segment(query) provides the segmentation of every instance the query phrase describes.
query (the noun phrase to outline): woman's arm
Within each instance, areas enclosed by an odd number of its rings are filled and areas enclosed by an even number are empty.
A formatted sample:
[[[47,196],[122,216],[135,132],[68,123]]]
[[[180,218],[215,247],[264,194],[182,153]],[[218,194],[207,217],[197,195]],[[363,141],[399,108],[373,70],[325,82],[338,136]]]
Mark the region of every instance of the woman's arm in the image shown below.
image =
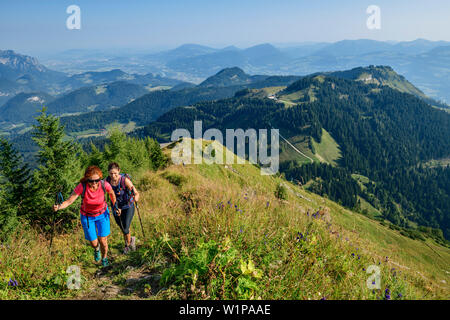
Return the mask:
[[[128,189],[132,191],[133,194],[134,192],[134,195],[135,201],[139,201],[139,193],[132,183],[130,179],[126,178],[125,180],[125,184]]]
[[[53,205],[53,210],[56,211],[64,209],[71,205],[78,197],[78,193],[77,195],[74,191],[69,198],[61,204],[59,205]]]
[[[113,190],[112,189],[108,191],[109,197],[113,206],[115,205],[116,201],[116,196]]]

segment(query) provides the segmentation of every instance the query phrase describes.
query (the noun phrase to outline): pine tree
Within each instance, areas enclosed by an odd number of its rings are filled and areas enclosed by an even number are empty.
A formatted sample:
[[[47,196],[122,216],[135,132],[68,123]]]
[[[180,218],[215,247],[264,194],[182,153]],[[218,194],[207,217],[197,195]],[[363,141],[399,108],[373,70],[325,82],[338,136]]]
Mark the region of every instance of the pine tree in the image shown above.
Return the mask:
[[[8,239],[11,232],[15,230],[19,223],[18,216],[23,215],[26,204],[26,199],[29,198],[29,183],[30,171],[26,164],[23,164],[19,154],[6,139],[0,138],[0,238],[2,241]]]
[[[41,114],[36,118],[38,125],[33,125],[33,139],[39,147],[37,158],[39,164],[38,169],[34,171],[33,182],[33,190],[34,200],[33,207],[30,208],[31,219],[41,225],[44,225],[46,230],[50,231],[54,214],[52,210],[52,206],[55,202],[55,196],[57,192],[61,192],[66,199],[69,196],[76,185],[82,173],[80,158],[81,150],[80,146],[73,142],[65,139],[64,127],[60,125],[60,120],[56,117],[45,113],[46,109],[43,108]],[[77,208],[73,206],[70,208],[57,213],[58,217],[57,225],[62,222],[61,226],[65,227],[69,227],[71,222],[78,216]]]
[[[29,182],[30,174],[30,170],[27,165],[23,163],[19,154],[7,140],[0,138],[0,166],[1,186],[2,190],[6,191],[6,200],[13,205],[19,208],[20,212],[21,205],[27,195],[26,194]]]
[[[154,170],[165,167],[168,161],[167,156],[164,155],[162,151],[158,142],[154,139],[147,137],[145,140],[145,144],[150,158],[151,164],[151,168]]]

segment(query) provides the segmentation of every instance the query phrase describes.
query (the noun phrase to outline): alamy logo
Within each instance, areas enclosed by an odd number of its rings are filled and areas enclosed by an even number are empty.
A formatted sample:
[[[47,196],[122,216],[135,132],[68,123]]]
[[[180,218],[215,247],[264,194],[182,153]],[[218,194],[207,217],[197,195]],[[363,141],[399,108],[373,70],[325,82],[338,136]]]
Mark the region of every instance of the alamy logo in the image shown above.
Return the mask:
[[[245,154],[246,144],[248,144],[248,161],[253,164],[257,164],[261,165],[261,175],[272,175],[278,172],[279,166],[279,129],[270,129],[270,157],[268,154],[269,149],[268,134],[267,129],[259,129],[259,138],[255,129],[226,129],[226,148],[231,152],[226,152],[225,159],[226,164],[235,164],[235,150],[237,157],[236,164],[245,164]],[[219,164],[224,164],[223,145],[223,135],[220,130],[213,128],[206,130],[202,135],[202,121],[194,121],[193,164],[199,164],[203,163],[210,164],[214,163]],[[177,141],[181,138],[186,138],[172,150],[171,157],[174,164],[192,164],[192,152],[191,133],[186,129],[177,129],[172,132],[171,141]],[[203,151],[202,140],[213,140],[214,136],[214,142],[209,144]]]
[[[77,29],[81,29],[81,11],[79,6],[75,5],[69,5],[71,6],[67,7],[66,12],[68,14],[72,14],[67,18],[66,23],[66,27],[70,30]]]
[[[370,15],[366,22],[367,28],[371,30],[377,29],[381,29],[381,10],[379,6],[375,5],[371,5],[367,8],[366,13]]]

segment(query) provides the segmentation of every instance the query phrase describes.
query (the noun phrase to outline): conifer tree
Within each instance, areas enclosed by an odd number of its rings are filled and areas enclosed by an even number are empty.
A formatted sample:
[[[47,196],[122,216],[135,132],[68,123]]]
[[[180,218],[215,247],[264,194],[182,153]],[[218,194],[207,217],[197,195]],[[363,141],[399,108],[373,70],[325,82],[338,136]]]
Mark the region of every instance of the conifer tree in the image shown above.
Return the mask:
[[[17,226],[19,224],[18,217],[26,212],[26,201],[29,197],[29,183],[30,171],[27,165],[23,164],[19,154],[6,139],[0,138],[0,239],[3,240],[7,239],[11,233]]]
[[[149,155],[151,164],[151,168],[154,170],[165,167],[168,161],[167,156],[164,155],[162,151],[158,142],[154,139],[147,137],[146,136],[145,143],[146,147]]]
[[[43,108],[41,114],[36,118],[38,125],[33,125],[33,139],[39,147],[37,155],[38,165],[38,169],[34,171],[33,180],[33,190],[34,200],[33,207],[29,209],[32,214],[32,219],[42,225],[46,226],[46,230],[50,231],[53,220],[52,206],[55,202],[55,197],[57,192],[61,192],[66,199],[71,193],[76,185],[82,174],[81,161],[80,162],[81,149],[79,145],[69,140],[65,139],[64,127],[60,125],[60,119],[54,116],[45,114],[47,109]],[[70,208],[57,213],[58,216],[56,225],[65,227],[69,227],[71,222],[77,217],[77,208],[73,206]]]

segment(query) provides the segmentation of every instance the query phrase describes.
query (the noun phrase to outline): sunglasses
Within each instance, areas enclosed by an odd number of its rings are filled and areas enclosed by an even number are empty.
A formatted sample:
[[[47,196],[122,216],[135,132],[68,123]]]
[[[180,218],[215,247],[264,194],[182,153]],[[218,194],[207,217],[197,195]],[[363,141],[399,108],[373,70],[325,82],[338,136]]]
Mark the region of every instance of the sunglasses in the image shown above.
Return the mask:
[[[100,180],[101,182],[101,179],[97,179],[93,180],[94,179],[88,179],[87,182],[90,183],[95,183],[93,182],[98,183]]]

